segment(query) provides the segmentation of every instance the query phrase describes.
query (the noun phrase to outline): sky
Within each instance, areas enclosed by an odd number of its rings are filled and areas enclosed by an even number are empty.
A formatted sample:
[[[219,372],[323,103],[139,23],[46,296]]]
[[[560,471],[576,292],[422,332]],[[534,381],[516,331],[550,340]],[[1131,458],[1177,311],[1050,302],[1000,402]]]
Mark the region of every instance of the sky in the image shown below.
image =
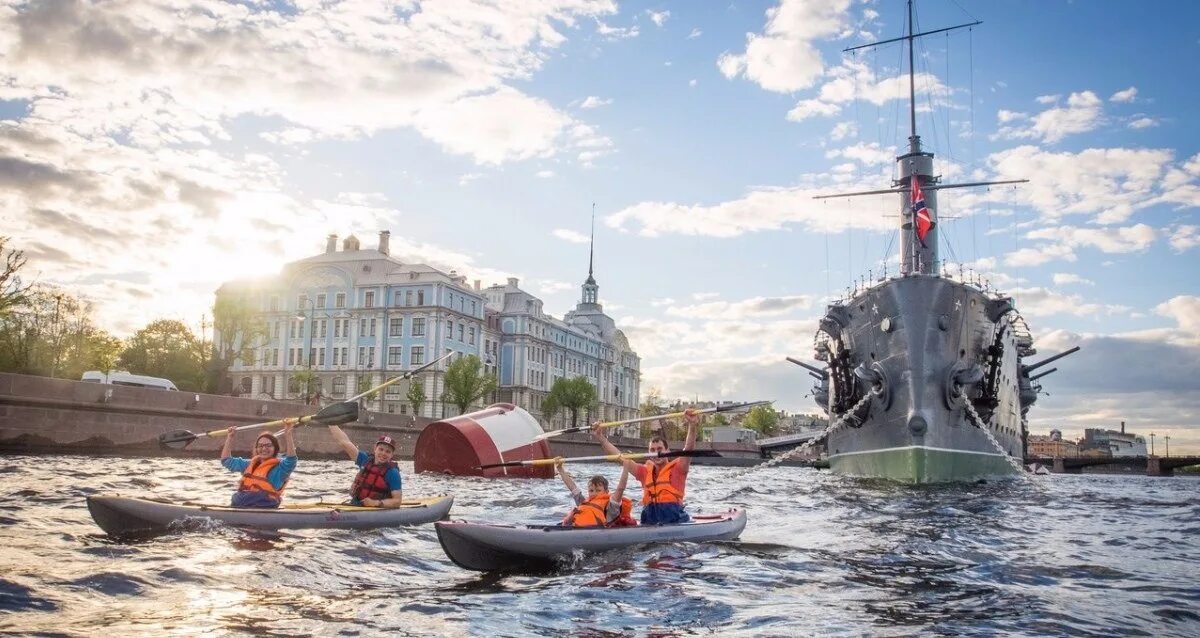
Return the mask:
[[[845,54],[842,49],[901,35],[905,8],[899,1],[617,2],[612,0],[418,1],[0,0],[0,231],[27,253],[31,275],[93,299],[101,325],[126,336],[154,318],[178,318],[198,328],[221,281],[271,275],[287,262],[321,252],[326,234],[355,234],[370,248],[379,230],[392,231],[392,254],[496,284],[513,275],[557,316],[574,306],[586,271],[590,216],[595,205],[595,264],[602,302],[642,357],[644,391],[701,399],[773,399],[782,410],[814,411],[807,376],[783,357],[812,358],[812,336],[825,305],[864,278],[895,270],[896,196],[814,201],[815,194],[887,188],[908,132],[904,52],[896,43]],[[1027,185],[941,192],[941,258],[1014,297],[1044,355],[1079,344],[1082,352],[1059,363],[1030,415],[1031,430],[1080,436],[1084,427],[1119,427],[1171,439],[1173,453],[1200,452],[1200,139],[1192,112],[1200,98],[1200,5],[1187,1],[1153,3],[930,0],[917,3],[918,31],[982,20],[982,25],[923,38],[916,49],[918,131],[945,181],[1028,179]]]

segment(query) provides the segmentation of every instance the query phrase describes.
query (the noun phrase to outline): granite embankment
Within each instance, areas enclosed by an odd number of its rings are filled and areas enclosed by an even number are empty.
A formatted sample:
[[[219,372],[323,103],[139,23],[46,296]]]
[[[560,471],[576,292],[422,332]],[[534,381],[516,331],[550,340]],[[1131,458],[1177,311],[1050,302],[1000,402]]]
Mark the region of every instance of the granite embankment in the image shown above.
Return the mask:
[[[183,452],[160,450],[157,441],[160,434],[184,428],[196,433],[314,413],[316,408],[296,403],[109,385],[0,372],[0,452],[103,454],[139,456],[176,455],[216,455],[224,441],[222,437],[198,439]],[[435,419],[365,411],[359,421],[342,427],[358,446],[368,448],[380,434],[387,433],[398,441],[400,457],[411,459],[420,431]],[[324,427],[307,427],[300,430],[296,441],[301,454],[311,457],[338,456],[342,454]],[[585,434],[551,439],[552,451],[558,456],[580,456],[603,454],[598,445]],[[758,459],[757,447],[748,444],[701,444],[697,447],[716,447],[723,456]],[[635,439],[615,439],[622,449],[644,451],[646,443]],[[240,434],[235,448],[244,453],[251,443],[250,432]]]

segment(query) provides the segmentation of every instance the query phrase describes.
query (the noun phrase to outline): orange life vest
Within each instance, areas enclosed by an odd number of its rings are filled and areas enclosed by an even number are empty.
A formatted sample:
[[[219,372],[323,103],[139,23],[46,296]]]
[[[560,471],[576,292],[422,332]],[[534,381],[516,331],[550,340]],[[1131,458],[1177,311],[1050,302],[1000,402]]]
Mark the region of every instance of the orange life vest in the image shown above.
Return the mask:
[[[623,518],[631,522],[632,503],[629,498],[621,498],[620,511],[617,519],[610,524],[607,519],[607,509],[611,494],[606,492],[601,494],[582,503],[575,508],[569,517],[568,525],[574,527],[599,527],[616,526],[620,521],[624,526]]]
[[[257,456],[251,459],[250,463],[244,471],[237,491],[263,491],[277,499],[281,499],[283,489],[276,489],[267,478],[270,471],[280,464],[279,457],[261,458]]]
[[[684,491],[673,487],[670,482],[672,475],[679,465],[680,459],[676,458],[669,461],[660,468],[653,461],[647,460],[644,466],[646,470],[645,478],[643,482],[643,497],[642,504],[647,505],[659,503],[683,503]]]

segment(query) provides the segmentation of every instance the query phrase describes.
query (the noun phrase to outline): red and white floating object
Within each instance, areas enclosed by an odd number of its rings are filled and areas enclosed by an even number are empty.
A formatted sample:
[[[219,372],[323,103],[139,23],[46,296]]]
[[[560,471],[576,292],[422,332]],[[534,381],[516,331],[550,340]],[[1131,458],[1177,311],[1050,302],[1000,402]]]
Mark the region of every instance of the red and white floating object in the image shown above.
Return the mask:
[[[554,466],[533,466],[480,469],[483,465],[551,458],[549,444],[543,440],[534,439],[544,431],[537,421],[524,409],[508,403],[497,403],[481,410],[432,423],[423,430],[415,444],[414,457],[415,472],[435,472],[459,476],[507,477],[528,478],[553,478]]]

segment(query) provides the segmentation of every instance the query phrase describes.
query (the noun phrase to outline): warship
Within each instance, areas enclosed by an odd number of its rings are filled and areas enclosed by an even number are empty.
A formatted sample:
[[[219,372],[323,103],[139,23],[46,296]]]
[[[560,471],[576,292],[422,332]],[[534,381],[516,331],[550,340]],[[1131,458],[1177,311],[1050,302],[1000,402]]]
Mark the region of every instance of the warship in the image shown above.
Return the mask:
[[[1038,379],[1055,370],[1036,371],[1079,349],[1074,348],[1037,362],[1027,362],[1036,352],[1028,326],[1010,297],[983,285],[943,275],[939,259],[938,194],[940,190],[1018,183],[1028,180],[943,184],[934,171],[934,154],[923,150],[917,133],[912,41],[922,36],[973,26],[979,22],[914,34],[912,1],[908,1],[907,35],[853,48],[846,51],[900,41],[908,47],[910,101],[908,151],[896,158],[898,178],[885,190],[823,195],[819,199],[895,193],[899,199],[900,273],[868,282],[828,306],[814,339],[815,358],[822,366],[788,359],[808,369],[816,381],[812,393],[835,426],[829,430],[826,445],[830,469],[840,474],[913,483],[957,482],[1016,475],[1023,470],[1027,433],[1025,416],[1042,389]]]

